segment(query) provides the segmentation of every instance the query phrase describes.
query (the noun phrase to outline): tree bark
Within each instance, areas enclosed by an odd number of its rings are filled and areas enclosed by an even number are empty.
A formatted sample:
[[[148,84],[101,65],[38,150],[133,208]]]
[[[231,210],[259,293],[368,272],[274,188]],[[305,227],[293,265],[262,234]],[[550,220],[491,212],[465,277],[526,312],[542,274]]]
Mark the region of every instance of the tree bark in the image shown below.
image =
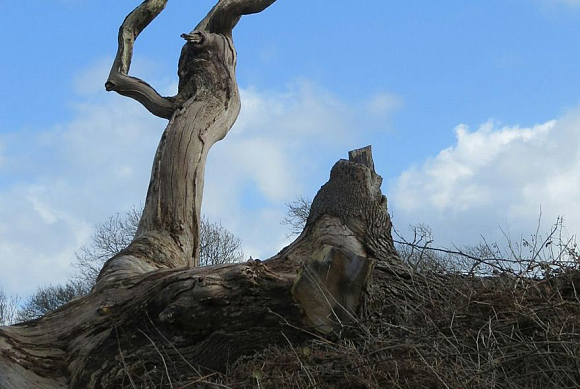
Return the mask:
[[[313,337],[339,337],[347,334],[353,322],[381,323],[376,339],[388,338],[388,342],[362,357],[384,352],[378,363],[392,362],[397,385],[399,374],[424,374],[429,387],[449,387],[434,369],[446,361],[458,387],[471,386],[474,370],[481,376],[496,370],[501,358],[493,352],[501,349],[503,361],[512,365],[503,374],[531,375],[526,360],[554,355],[533,366],[550,382],[562,375],[561,384],[569,388],[578,383],[578,336],[574,317],[578,311],[580,280],[577,271],[569,271],[570,277],[528,281],[533,287],[516,295],[514,285],[496,291],[503,280],[415,273],[403,265],[393,245],[386,197],[381,192],[382,178],[375,172],[370,146],[349,152],[349,160],[339,160],[332,169],[329,180],[316,195],[304,230],[294,242],[266,261],[252,260],[237,264],[199,268],[199,228],[205,161],[212,145],[226,136],[241,109],[235,74],[236,54],[232,40],[232,30],[243,15],[259,13],[276,0],[220,0],[191,33],[181,35],[186,41],[179,62],[179,90],[175,97],[162,97],[146,82],[128,75],[134,41],[143,29],[162,11],[168,0],[146,0],[126,17],[119,31],[119,48],[105,88],[138,100],[151,113],[170,120],[156,152],[144,211],[133,243],[106,263],[92,292],[36,320],[9,327],[0,327],[0,389],[115,388],[175,387],[172,382],[195,376],[202,388],[206,378],[217,372],[224,372],[241,358],[278,344],[297,344]],[[500,324],[504,331],[495,350],[484,343],[493,336],[491,323]],[[467,378],[457,373],[458,358],[463,351],[475,364],[465,363]],[[542,302],[537,310],[519,309],[527,298]],[[415,370],[407,362],[418,357],[429,367]],[[503,350],[528,345],[524,353],[503,355]],[[429,365],[420,349],[433,351]],[[497,295],[507,291],[510,296],[496,303]],[[460,293],[459,305],[447,306]],[[412,345],[407,337],[419,338],[420,344]],[[449,348],[451,352],[443,355],[437,345]],[[482,370],[481,357],[488,359],[488,365]]]
[[[163,376],[176,378],[195,367],[203,372],[223,371],[240,357],[275,344],[300,341],[313,332],[331,336],[340,335],[350,322],[371,313],[383,299],[383,291],[396,291],[397,285],[404,281],[407,270],[401,265],[390,238],[390,223],[385,200],[379,189],[381,179],[372,168],[354,161],[341,160],[333,167],[329,182],[323,186],[314,200],[310,217],[303,233],[291,244],[274,257],[265,261],[251,260],[245,263],[201,268],[158,269],[122,277],[102,278],[93,292],[36,321],[0,329],[0,388],[67,388],[131,387],[131,381],[142,383],[145,376],[154,381]],[[372,161],[368,147],[364,152],[367,161]]]
[[[391,239],[391,223],[380,187],[382,179],[374,170],[370,147],[352,152],[349,160],[340,160],[333,168],[328,182],[316,196],[306,227],[296,241],[269,260],[199,268],[199,226],[205,161],[210,147],[226,135],[239,113],[240,101],[235,76],[236,53],[232,41],[232,30],[242,15],[261,12],[275,0],[221,0],[192,32],[182,35],[186,40],[179,62],[179,91],[175,97],[162,97],[147,83],[128,75],[134,39],[164,8],[167,0],[146,0],[125,19],[119,31],[119,48],[106,88],[138,100],[153,114],[170,119],[155,156],[144,212],[134,242],[106,263],[92,292],[37,320],[10,327],[0,327],[0,388],[103,388],[143,386],[147,382],[166,382],[192,372],[223,371],[240,357],[274,344],[300,340],[313,334],[340,335],[346,324],[360,316],[369,314],[383,302],[383,290],[395,292],[407,271],[400,263]]]
[[[179,82],[178,95],[171,97],[162,97],[147,83],[135,77],[128,76],[134,43],[139,34],[165,7],[167,0],[146,0],[127,16],[119,30],[118,51],[106,84],[107,89],[135,99],[144,105],[153,114],[170,120],[158,146],[153,165],[151,178],[143,213],[135,239],[129,247],[106,264],[100,275],[101,279],[121,277],[132,274],[138,274],[161,268],[175,268],[199,265],[199,231],[205,164],[209,150],[214,143],[224,138],[234,123],[240,111],[240,99],[235,76],[236,54],[232,38],[232,31],[242,15],[260,12],[272,4],[275,0],[220,0],[194,30],[181,36],[187,41],[182,50],[178,67]]]

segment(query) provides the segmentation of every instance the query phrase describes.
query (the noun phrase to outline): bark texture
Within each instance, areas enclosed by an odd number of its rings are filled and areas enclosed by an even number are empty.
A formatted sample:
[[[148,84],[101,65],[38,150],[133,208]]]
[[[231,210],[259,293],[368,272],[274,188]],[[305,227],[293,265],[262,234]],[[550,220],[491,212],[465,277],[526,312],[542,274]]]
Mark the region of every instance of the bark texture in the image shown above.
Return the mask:
[[[102,278],[93,292],[36,321],[0,329],[0,388],[80,388],[127,387],[147,376],[154,380],[164,376],[178,377],[194,368],[204,372],[223,371],[240,357],[272,345],[300,341],[313,332],[338,336],[350,321],[384,307],[369,308],[375,300],[384,302],[384,290],[396,291],[397,283],[406,280],[396,275],[405,272],[390,241],[390,223],[384,199],[377,185],[381,178],[369,167],[353,161],[341,160],[333,168],[329,182],[321,188],[313,204],[311,216],[303,233],[292,244],[267,261],[251,260],[245,263],[201,268],[158,269],[122,277]],[[368,213],[376,216],[382,227],[364,218]],[[344,200],[338,209],[331,202],[339,202]],[[384,241],[389,242],[379,249],[377,245]],[[374,192],[374,199],[364,197]],[[342,207],[347,216],[339,214]],[[370,148],[365,151],[370,158]]]
[[[118,51],[106,84],[107,89],[135,99],[144,105],[153,114],[170,120],[158,147],[152,169],[152,174],[144,209],[135,240],[126,250],[105,265],[100,278],[124,276],[128,274],[141,273],[156,269],[199,265],[199,229],[205,165],[209,150],[214,143],[224,138],[233,125],[240,111],[240,101],[235,72],[237,54],[232,39],[232,31],[242,15],[260,12],[272,4],[275,0],[220,0],[194,30],[182,36],[186,41],[181,53],[178,66],[179,85],[177,95],[172,97],[162,97],[146,82],[128,75],[131,62],[134,42],[143,29],[164,9],[168,0],[146,0],[127,16],[119,30]]]
[[[165,382],[193,370],[202,372],[223,371],[240,357],[273,344],[299,340],[314,332],[339,335],[346,324],[360,315],[368,315],[385,300],[383,293],[392,274],[405,274],[393,246],[385,198],[380,192],[381,178],[374,170],[370,147],[351,152],[349,160],[341,160],[333,167],[329,180],[315,198],[307,225],[295,242],[267,261],[252,260],[240,264],[195,268],[199,260],[199,228],[205,161],[212,145],[226,136],[241,108],[235,76],[236,53],[232,40],[232,30],[242,15],[261,12],[275,0],[220,0],[191,33],[181,35],[186,40],[179,62],[179,91],[175,97],[162,97],[144,81],[128,75],[134,42],[138,35],[165,7],[167,0],[146,0],[127,16],[119,31],[119,48],[105,88],[136,99],[155,115],[170,119],[155,156],[144,212],[134,242],[106,263],[92,292],[37,320],[11,327],[0,327],[0,388],[100,388],[133,387],[145,377],[153,382]],[[396,290],[396,281],[389,288]]]

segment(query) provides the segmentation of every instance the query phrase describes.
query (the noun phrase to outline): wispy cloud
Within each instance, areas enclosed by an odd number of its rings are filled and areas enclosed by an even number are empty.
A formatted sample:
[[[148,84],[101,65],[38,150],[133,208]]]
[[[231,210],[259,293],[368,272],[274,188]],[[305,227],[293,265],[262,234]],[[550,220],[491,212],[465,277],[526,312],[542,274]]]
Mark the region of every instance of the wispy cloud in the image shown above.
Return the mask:
[[[402,108],[404,104],[401,96],[391,93],[379,93],[372,98],[368,105],[368,109],[370,114],[377,116],[385,116],[390,115],[394,112]]]

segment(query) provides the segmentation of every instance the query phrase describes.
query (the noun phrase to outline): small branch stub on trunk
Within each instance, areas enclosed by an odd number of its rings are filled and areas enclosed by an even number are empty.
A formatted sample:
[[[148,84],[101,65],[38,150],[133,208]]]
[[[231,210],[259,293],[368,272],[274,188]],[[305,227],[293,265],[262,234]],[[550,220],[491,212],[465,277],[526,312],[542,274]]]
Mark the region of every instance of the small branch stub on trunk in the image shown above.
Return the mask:
[[[350,151],[349,152],[349,161],[361,164],[366,166],[375,172],[374,164],[372,156],[372,146],[368,144],[368,146]]]

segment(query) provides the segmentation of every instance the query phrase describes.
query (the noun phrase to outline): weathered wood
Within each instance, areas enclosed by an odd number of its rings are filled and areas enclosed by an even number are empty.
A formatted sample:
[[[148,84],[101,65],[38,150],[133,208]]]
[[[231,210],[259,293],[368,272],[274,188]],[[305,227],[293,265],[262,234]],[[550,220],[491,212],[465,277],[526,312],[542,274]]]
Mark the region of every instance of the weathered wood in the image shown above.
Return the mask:
[[[135,239],[128,248],[105,264],[93,294],[82,300],[82,315],[75,312],[80,303],[70,305],[67,310],[27,325],[4,330],[0,334],[2,353],[0,357],[0,374],[2,387],[58,387],[69,378],[73,387],[79,385],[82,376],[91,372],[79,372],[86,354],[91,358],[106,331],[99,332],[101,320],[90,303],[101,305],[98,312],[109,311],[108,305],[118,306],[121,298],[136,304],[148,304],[137,297],[148,295],[144,291],[135,295],[137,278],[158,269],[189,267],[199,263],[199,227],[205,163],[210,147],[225,136],[235,121],[240,109],[239,95],[235,77],[236,53],[232,40],[232,29],[242,15],[259,12],[271,5],[275,0],[221,0],[192,33],[183,35],[186,40],[179,62],[179,89],[177,95],[170,98],[162,97],[146,82],[128,75],[135,40],[142,31],[165,7],[167,0],[145,0],[128,15],[119,29],[118,50],[105,89],[136,99],[155,115],[171,119],[161,139],[154,161],[151,178],[143,215]],[[130,286],[133,290],[129,293],[125,288]],[[72,334],[87,338],[82,340]],[[86,333],[90,327],[92,336]]]
[[[242,15],[261,12],[275,0],[221,0],[192,32],[182,35],[186,41],[179,62],[179,93],[171,98],[162,98],[147,83],[128,76],[134,41],[139,34],[163,9],[167,0],[146,0],[125,19],[119,33],[119,48],[106,88],[136,99],[156,115],[170,119],[156,152],[145,207],[135,238],[128,248],[106,262],[93,292],[37,320],[12,327],[0,327],[0,388],[105,388],[132,387],[135,380],[143,384],[148,379],[158,382],[194,369],[223,371],[240,357],[273,344],[300,340],[313,332],[340,334],[345,326],[358,315],[371,313],[374,305],[385,298],[378,291],[386,285],[394,291],[402,278],[390,285],[384,278],[391,278],[394,270],[402,268],[391,239],[391,224],[380,188],[382,179],[374,170],[370,148],[351,152],[351,161],[340,160],[332,169],[329,181],[323,186],[314,200],[306,227],[295,242],[267,261],[199,268],[199,225],[205,163],[209,150],[214,143],[224,138],[236,119],[240,109],[240,99],[235,77],[236,54],[232,39],[232,30]]]
[[[314,217],[295,242],[267,261],[249,261],[245,263],[202,268],[160,269],[138,274],[110,277],[99,283],[93,292],[36,321],[19,326],[0,329],[0,369],[1,385],[7,388],[18,388],[23,383],[34,388],[30,383],[37,379],[41,388],[89,388],[129,386],[128,376],[138,380],[146,374],[160,376],[168,373],[152,368],[162,365],[162,357],[171,361],[172,374],[191,370],[190,364],[199,368],[223,371],[239,357],[274,344],[299,341],[308,335],[308,331],[339,334],[353,320],[368,311],[372,296],[368,288],[380,282],[395,291],[400,281],[384,271],[373,272],[376,263],[389,269],[400,266],[396,252],[390,252],[390,244],[381,251],[368,244],[364,221],[346,218],[346,223],[339,217],[322,212],[313,206]],[[337,177],[332,177],[319,193],[315,204],[327,204],[320,197],[341,198],[340,194],[330,192],[345,187],[366,185],[371,169],[358,163],[339,161],[337,165],[350,171],[351,183],[328,185]],[[359,198],[359,205],[373,203]],[[367,213],[351,211],[350,215],[363,215]],[[378,197],[378,206],[382,206],[382,198]],[[376,256],[388,252],[386,257]]]
[[[196,26],[195,30],[202,30],[212,32],[232,31],[242,16],[261,12],[275,2],[277,0],[223,0],[218,2],[203,20]]]
[[[160,141],[153,165],[150,183],[143,213],[134,242],[125,250],[106,264],[100,276],[101,280],[134,273],[142,273],[158,268],[172,268],[199,265],[199,225],[204,182],[204,172],[208,151],[214,143],[224,138],[234,123],[240,111],[240,100],[235,76],[236,54],[232,39],[232,29],[236,23],[223,23],[224,20],[237,19],[247,12],[250,5],[257,12],[269,6],[272,1],[220,1],[191,33],[181,35],[187,41],[182,50],[178,70],[179,79],[178,94],[171,98],[149,98],[152,94],[147,84],[137,79],[129,79],[125,77],[129,69],[134,41],[138,35],[164,8],[167,0],[146,0],[125,19],[119,34],[119,50],[107,84],[108,88],[141,101],[149,110],[153,106],[157,111],[167,109],[161,117],[169,117],[170,121]],[[119,89],[119,85],[126,85],[125,80],[131,84],[125,89]]]
[[[370,145],[363,148],[353,150],[349,152],[349,161],[358,163],[368,167],[373,171],[375,170],[374,163],[372,156],[372,148]]]
[[[351,230],[356,232],[357,236],[364,237],[369,255],[380,260],[388,261],[397,256],[393,243],[391,233],[392,225],[387,209],[387,200],[381,191],[382,177],[375,172],[370,147],[350,152],[355,161],[339,160],[332,169],[329,182],[323,186],[313,201],[310,214],[306,226],[312,225],[321,215],[329,215],[337,217]]]
[[[293,285],[292,295],[303,311],[305,325],[323,334],[327,334],[335,331],[339,333],[343,329],[345,324],[351,323],[357,315],[364,288],[373,268],[373,261],[368,258],[357,255],[351,252],[346,252],[336,247],[325,245],[311,256],[309,260],[302,268]]]
[[[146,0],[126,17],[119,30],[118,39],[118,50],[111,70],[107,81],[105,85],[107,91],[115,91],[120,94],[130,97],[138,101],[142,104],[152,113],[157,116],[164,118],[171,118],[175,110],[172,98],[167,98],[160,96],[156,90],[145,82],[138,78],[128,76],[129,71],[132,59],[134,42],[140,33],[149,25],[152,20],[162,12],[166,5],[167,0]]]

